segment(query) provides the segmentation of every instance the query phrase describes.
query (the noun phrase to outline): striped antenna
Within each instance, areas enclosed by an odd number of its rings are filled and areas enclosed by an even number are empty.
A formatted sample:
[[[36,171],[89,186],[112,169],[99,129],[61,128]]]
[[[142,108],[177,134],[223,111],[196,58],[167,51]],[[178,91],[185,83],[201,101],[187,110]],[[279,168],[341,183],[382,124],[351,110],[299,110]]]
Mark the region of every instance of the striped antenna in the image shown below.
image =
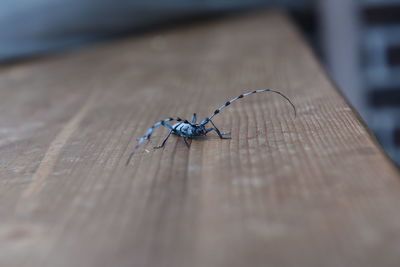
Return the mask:
[[[146,140],[150,140],[150,138],[152,134],[155,129],[156,128],[161,125],[165,126],[168,128],[172,129],[172,125],[171,127],[168,123],[167,125],[166,122],[173,121],[182,121],[182,119],[178,117],[177,118],[173,118],[171,117],[155,122],[152,127],[148,129],[143,137],[139,138],[137,138],[137,142],[138,141],[136,145],[131,152],[128,159],[126,163],[126,165],[128,165],[133,155],[144,141]]]
[[[230,105],[232,103],[246,96],[248,96],[257,93],[268,92],[272,92],[278,94],[287,100],[293,108],[295,116],[295,118],[297,114],[296,109],[294,105],[288,97],[281,93],[281,92],[269,89],[259,89],[261,90],[256,90],[242,94],[228,101],[223,105],[216,110],[214,112],[212,115],[206,118],[199,124],[204,125],[207,123],[216,115],[226,107]]]

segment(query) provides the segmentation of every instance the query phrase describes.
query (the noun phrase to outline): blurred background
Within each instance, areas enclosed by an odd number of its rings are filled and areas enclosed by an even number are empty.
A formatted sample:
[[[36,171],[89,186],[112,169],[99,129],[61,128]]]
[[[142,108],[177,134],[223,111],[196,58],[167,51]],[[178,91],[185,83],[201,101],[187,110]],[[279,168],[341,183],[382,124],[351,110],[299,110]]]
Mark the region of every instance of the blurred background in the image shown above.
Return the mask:
[[[129,0],[0,0],[0,66],[5,67],[10,64],[18,64],[27,60],[45,55],[83,47],[92,43],[141,34],[146,31],[159,29],[166,26],[204,20],[228,14],[264,8],[285,8],[299,27],[334,81],[371,129],[390,157],[400,166],[400,0],[151,0],[145,1]]]

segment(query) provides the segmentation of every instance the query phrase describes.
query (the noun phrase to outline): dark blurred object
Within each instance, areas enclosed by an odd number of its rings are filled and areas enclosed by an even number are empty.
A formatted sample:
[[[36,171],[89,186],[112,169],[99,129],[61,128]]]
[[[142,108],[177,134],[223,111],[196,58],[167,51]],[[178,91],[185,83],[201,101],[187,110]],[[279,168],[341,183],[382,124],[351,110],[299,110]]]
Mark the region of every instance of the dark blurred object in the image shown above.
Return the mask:
[[[400,167],[400,61],[400,1],[396,0],[387,1],[387,0],[376,1],[368,0],[362,0],[360,5],[361,15],[361,22],[363,26],[363,33],[361,41],[361,48],[364,64],[361,69],[367,94],[368,113],[367,122],[370,127],[374,132],[385,149]]]
[[[396,46],[389,46],[387,49],[387,54],[386,52],[388,64],[392,67],[397,66],[395,65],[400,65],[400,45]]]
[[[320,32],[323,53],[327,68],[334,80],[363,118],[393,160],[400,166],[400,155],[398,131],[400,127],[400,0],[318,0]]]
[[[375,88],[377,89],[372,90],[369,95],[369,104],[374,108],[398,107],[399,107],[400,103],[400,88]]]
[[[400,128],[396,128],[394,132],[394,135],[395,145],[400,148]]]
[[[370,24],[381,24],[385,23],[387,24],[391,23],[398,24],[400,21],[400,6],[398,1],[370,1],[372,3],[368,3],[369,1],[361,1],[365,3],[365,5],[362,12],[363,14],[363,19],[365,23]]]

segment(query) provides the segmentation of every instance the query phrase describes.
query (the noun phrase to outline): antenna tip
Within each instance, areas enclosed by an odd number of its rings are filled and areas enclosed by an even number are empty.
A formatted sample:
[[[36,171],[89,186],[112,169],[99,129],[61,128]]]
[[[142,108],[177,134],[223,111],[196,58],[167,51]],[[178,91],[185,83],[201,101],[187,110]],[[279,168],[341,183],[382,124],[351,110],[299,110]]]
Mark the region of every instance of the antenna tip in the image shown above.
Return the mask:
[[[132,157],[135,152],[135,150],[133,150],[130,154],[125,164],[127,166],[130,162]]]

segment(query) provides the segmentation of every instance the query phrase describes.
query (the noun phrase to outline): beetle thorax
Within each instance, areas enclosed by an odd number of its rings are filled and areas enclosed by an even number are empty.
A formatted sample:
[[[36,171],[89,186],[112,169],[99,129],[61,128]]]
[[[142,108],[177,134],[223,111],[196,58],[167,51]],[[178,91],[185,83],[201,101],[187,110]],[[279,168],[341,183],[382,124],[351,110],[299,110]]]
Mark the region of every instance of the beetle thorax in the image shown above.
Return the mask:
[[[205,135],[207,133],[206,130],[205,126],[200,124],[181,123],[177,123],[173,125],[174,130],[175,128],[175,133],[181,136],[186,137],[193,137]]]

